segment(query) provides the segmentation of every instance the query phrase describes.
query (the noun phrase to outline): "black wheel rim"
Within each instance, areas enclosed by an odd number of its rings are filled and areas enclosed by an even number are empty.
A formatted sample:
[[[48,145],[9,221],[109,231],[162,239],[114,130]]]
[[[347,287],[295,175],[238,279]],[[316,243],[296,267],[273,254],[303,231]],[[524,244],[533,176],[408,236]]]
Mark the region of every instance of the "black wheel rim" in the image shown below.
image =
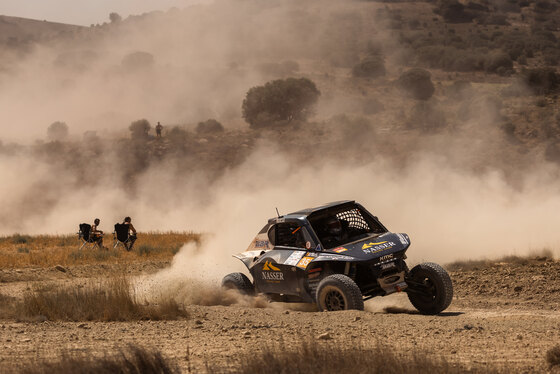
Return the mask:
[[[325,306],[328,311],[330,311],[345,310],[346,304],[345,306],[345,301],[344,297],[339,291],[335,290],[330,290],[326,293],[325,298]]]
[[[437,291],[434,283],[429,277],[425,277],[420,281],[423,285],[423,294],[424,292],[423,298],[430,301],[435,299],[437,295]]]

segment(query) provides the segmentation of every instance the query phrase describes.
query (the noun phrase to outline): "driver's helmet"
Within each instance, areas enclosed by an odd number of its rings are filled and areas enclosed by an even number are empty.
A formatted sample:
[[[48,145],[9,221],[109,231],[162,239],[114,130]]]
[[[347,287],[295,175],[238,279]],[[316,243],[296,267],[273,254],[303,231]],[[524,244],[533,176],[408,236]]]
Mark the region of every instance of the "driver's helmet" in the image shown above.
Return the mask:
[[[340,221],[337,217],[333,216],[335,217],[330,217],[326,222],[326,227],[329,234],[333,235],[337,235],[341,234],[342,230],[342,225]]]

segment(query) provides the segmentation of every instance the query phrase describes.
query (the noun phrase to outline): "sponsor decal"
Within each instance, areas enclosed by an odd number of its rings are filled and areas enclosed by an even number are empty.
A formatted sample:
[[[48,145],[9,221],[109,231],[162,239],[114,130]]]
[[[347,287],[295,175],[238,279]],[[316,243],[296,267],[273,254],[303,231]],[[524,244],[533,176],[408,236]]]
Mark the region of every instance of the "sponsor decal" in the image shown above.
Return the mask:
[[[270,270],[275,271],[280,271],[280,269],[271,264],[271,262],[270,261],[266,261],[263,267],[263,270],[270,271]]]
[[[322,248],[320,244],[318,244],[315,249],[317,251],[322,251]]]
[[[323,254],[318,257],[319,260],[347,260],[354,259],[351,257],[342,255],[332,254]]]
[[[296,266],[296,265],[301,258],[305,255],[305,252],[301,251],[295,251],[284,261],[284,265],[292,266]]]
[[[380,257],[380,262],[390,260],[394,258],[394,255],[393,254],[390,254],[386,255]]]
[[[395,266],[394,262],[390,262],[392,263],[383,264],[381,265],[381,269],[383,269],[383,270],[395,267]]]
[[[407,245],[408,244],[408,240],[407,239],[404,235],[399,233],[399,234],[396,235],[398,236],[400,241],[403,245]]]
[[[310,257],[304,257],[298,262],[297,267],[304,269],[306,269],[310,262],[314,260],[314,257]]]
[[[284,275],[280,270],[279,268],[273,265],[270,261],[266,261],[264,265],[261,273],[262,275],[262,279],[269,282],[276,282],[283,281],[284,279]]]
[[[276,282],[283,281],[284,279],[284,274],[281,272],[275,272],[263,271],[262,274],[262,279],[269,282]]]
[[[387,241],[383,241],[385,242],[372,243],[368,243],[363,245],[362,248],[363,252],[367,254],[371,254],[379,252],[394,247],[396,244],[393,242]]]
[[[384,241],[380,242],[373,243],[373,242],[368,243],[364,243],[362,247],[362,249],[365,249],[370,248],[376,245],[379,245],[387,243],[387,241]]]
[[[305,247],[308,251],[311,247],[311,242],[309,241],[307,241]]]
[[[269,241],[267,240],[256,240],[255,243],[255,248],[264,248],[269,249]]]
[[[342,247],[338,247],[332,250],[335,251],[333,252],[339,253],[349,250],[346,248]]]

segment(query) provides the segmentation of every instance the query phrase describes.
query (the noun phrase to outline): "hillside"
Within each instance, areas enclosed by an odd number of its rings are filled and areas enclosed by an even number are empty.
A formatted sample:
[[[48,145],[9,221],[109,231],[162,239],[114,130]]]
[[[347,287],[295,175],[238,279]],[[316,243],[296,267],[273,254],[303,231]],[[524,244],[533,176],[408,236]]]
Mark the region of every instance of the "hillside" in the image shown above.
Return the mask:
[[[64,37],[69,34],[83,29],[83,26],[78,26],[52,22],[29,19],[4,15],[0,15],[0,43],[8,43],[9,46],[14,46],[20,43],[35,41],[39,41],[50,40]]]

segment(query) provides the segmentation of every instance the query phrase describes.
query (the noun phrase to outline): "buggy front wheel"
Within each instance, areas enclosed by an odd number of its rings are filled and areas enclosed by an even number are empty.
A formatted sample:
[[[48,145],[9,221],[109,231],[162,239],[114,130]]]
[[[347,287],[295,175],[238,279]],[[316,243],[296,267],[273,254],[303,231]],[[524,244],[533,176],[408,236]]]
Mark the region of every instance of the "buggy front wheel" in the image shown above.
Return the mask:
[[[423,263],[414,267],[410,272],[407,278],[408,289],[406,289],[410,301],[417,310],[422,314],[433,315],[440,313],[450,305],[453,295],[453,288],[451,279],[447,272],[440,265],[433,263]]]
[[[322,311],[357,310],[363,310],[364,308],[363,296],[359,288],[353,280],[347,276],[342,274],[334,274],[326,277],[319,283],[316,294],[316,299],[319,310]]]

